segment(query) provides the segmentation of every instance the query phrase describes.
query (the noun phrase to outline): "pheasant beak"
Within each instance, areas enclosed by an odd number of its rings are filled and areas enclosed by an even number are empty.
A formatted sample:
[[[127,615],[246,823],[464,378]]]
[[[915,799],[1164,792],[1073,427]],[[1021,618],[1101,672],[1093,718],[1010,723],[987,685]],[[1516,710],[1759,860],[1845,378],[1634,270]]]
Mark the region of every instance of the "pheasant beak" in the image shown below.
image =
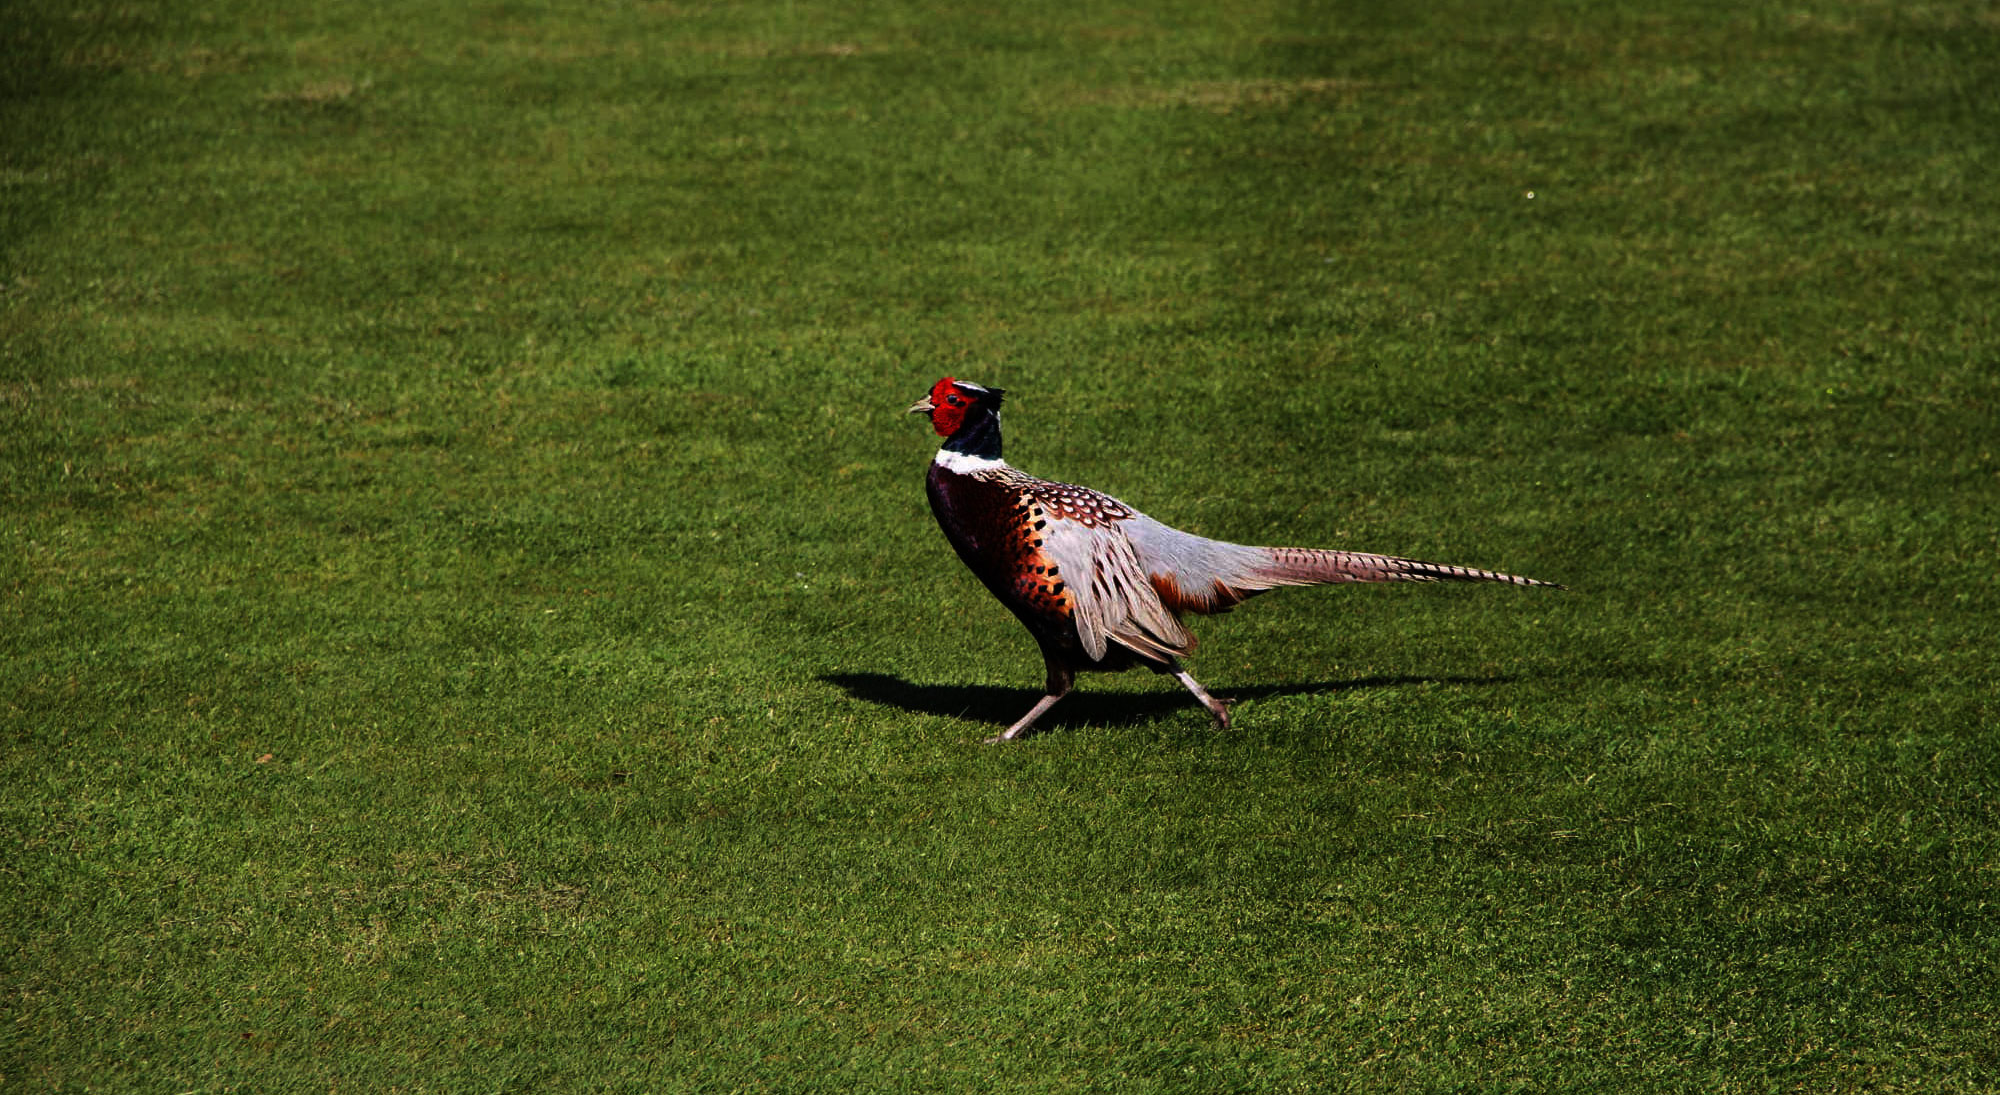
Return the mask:
[[[930,397],[926,396],[907,408],[905,413],[928,413],[935,410],[935,406]]]

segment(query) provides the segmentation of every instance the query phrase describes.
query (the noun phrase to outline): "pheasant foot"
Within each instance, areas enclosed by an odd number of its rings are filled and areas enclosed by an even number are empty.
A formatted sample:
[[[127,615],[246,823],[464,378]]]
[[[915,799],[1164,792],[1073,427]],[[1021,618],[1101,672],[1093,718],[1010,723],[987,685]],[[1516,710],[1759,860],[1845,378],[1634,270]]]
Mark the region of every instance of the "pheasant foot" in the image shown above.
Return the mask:
[[[1025,715],[1001,734],[987,739],[985,744],[995,744],[1015,741],[1031,732],[1035,721],[1061,698],[1063,693],[1045,694]]]
[[[1215,720],[1219,730],[1228,730],[1230,723],[1230,715],[1225,702],[1214,697],[1209,693],[1189,674],[1185,670],[1175,669],[1174,675],[1209,711]]]

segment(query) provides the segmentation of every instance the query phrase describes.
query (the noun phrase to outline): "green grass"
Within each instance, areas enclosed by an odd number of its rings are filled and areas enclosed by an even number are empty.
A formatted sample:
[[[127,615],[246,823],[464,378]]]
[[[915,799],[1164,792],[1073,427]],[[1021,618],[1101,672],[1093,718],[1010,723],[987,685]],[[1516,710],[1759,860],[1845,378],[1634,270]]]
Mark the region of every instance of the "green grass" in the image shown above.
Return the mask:
[[[57,1092],[712,1090],[1992,1091],[2000,1088],[2000,582],[2000,25],[1989,3],[1246,5],[896,5],[25,3],[9,7],[0,88],[0,728],[0,1087]],[[1283,592],[1203,624],[1194,673],[1240,705],[1230,733],[1150,674],[1090,678],[1028,745],[980,747],[1038,694],[1039,658],[931,527],[920,484],[935,438],[897,412],[945,372],[1010,388],[1010,458],[1211,536],[1409,553],[1563,581],[1577,592],[1412,587]]]

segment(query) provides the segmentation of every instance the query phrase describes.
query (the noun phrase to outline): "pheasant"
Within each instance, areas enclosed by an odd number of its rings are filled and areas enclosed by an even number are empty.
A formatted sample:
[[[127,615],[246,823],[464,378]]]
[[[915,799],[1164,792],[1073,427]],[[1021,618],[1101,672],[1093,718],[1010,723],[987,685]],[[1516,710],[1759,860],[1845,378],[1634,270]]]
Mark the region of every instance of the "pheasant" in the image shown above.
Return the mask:
[[[1142,665],[1175,676],[1227,730],[1230,711],[1180,666],[1196,642],[1180,620],[1183,613],[1224,613],[1252,595],[1277,587],[1352,582],[1456,580],[1561,588],[1553,583],[1483,570],[1375,554],[1302,548],[1248,546],[1208,539],[1169,527],[1099,491],[1030,476],[1003,461],[1000,413],[1004,391],[946,377],[907,410],[928,415],[935,432],[945,439],[928,472],[927,493],[934,516],[961,559],[1034,636],[1046,664],[1045,693],[1025,715],[988,743],[1014,741],[1029,733],[1038,719],[1071,690],[1078,671],[1120,671]]]

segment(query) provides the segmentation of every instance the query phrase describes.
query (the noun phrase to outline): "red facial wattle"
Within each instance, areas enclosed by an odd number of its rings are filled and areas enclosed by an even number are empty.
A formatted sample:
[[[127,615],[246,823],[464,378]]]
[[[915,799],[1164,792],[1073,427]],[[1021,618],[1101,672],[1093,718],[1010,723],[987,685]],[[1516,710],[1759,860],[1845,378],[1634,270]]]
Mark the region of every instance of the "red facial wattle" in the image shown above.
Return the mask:
[[[930,400],[933,405],[930,415],[934,430],[940,436],[949,437],[957,431],[972,403],[972,397],[958,389],[954,377],[944,377],[931,389]]]

